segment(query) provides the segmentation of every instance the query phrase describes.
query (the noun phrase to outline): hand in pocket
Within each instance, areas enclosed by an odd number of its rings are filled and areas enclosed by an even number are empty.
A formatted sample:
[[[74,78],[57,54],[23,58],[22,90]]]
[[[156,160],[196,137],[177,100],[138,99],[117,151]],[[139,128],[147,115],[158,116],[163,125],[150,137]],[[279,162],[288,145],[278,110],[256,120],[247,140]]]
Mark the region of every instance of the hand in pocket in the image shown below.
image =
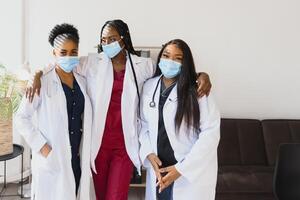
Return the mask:
[[[40,152],[41,153],[43,157],[47,158],[50,153],[52,150],[52,148],[50,147],[51,146],[46,143],[41,149]]]

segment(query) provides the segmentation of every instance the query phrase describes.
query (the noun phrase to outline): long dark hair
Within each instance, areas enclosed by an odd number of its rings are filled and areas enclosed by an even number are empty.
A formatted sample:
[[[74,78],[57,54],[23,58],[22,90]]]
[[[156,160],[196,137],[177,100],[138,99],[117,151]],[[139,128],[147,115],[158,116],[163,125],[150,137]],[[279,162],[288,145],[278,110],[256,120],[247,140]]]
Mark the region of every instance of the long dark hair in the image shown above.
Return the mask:
[[[195,70],[194,60],[190,49],[186,42],[180,39],[175,39],[166,43],[163,47],[159,53],[157,63],[156,71],[154,76],[158,76],[161,75],[161,71],[158,65],[159,63],[165,48],[169,45],[175,44],[177,48],[181,49],[183,53],[183,57],[181,71],[177,78],[177,94],[178,104],[176,113],[175,118],[175,122],[176,130],[178,131],[181,125],[183,120],[185,121],[188,127],[193,127],[195,133],[200,133],[200,111],[198,102],[197,97],[197,86],[196,82],[197,78],[197,74]]]

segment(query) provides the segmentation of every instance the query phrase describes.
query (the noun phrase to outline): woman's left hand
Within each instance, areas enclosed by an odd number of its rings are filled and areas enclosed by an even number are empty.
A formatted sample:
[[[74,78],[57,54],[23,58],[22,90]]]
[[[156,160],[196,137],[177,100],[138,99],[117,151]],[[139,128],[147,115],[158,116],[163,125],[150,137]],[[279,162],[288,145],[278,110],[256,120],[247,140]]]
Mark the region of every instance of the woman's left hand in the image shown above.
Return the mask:
[[[162,168],[160,169],[160,173],[167,173],[162,179],[159,183],[160,189],[159,187],[159,192],[163,191],[166,188],[181,176],[181,175],[177,170],[174,165],[173,166],[165,167],[167,168]]]
[[[204,95],[208,96],[210,92],[212,85],[208,74],[204,72],[202,72],[198,74],[197,83],[198,87],[197,92],[199,97],[203,97]]]

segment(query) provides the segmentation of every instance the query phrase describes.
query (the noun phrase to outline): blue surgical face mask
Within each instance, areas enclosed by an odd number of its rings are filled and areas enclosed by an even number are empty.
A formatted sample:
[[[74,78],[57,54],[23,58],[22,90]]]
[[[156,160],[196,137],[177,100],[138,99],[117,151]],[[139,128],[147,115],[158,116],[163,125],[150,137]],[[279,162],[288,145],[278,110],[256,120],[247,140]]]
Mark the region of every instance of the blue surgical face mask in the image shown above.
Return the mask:
[[[62,57],[57,57],[56,62],[60,67],[63,70],[68,73],[70,73],[75,67],[79,65],[79,58],[76,56],[60,56]]]
[[[159,63],[159,67],[163,75],[167,78],[173,78],[177,76],[180,73],[182,64],[178,62],[168,59],[161,58]]]
[[[103,52],[110,58],[114,58],[115,56],[119,54],[119,53],[122,49],[119,43],[119,41],[116,41],[109,44],[105,45],[102,45]]]

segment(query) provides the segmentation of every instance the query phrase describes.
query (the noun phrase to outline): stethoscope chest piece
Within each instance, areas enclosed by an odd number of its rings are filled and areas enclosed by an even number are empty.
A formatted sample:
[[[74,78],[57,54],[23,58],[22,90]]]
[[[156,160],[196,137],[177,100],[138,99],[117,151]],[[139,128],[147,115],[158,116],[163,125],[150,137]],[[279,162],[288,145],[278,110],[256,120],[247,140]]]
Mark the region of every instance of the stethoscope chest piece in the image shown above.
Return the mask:
[[[153,101],[152,100],[149,104],[150,107],[153,108],[156,106],[155,102]]]

